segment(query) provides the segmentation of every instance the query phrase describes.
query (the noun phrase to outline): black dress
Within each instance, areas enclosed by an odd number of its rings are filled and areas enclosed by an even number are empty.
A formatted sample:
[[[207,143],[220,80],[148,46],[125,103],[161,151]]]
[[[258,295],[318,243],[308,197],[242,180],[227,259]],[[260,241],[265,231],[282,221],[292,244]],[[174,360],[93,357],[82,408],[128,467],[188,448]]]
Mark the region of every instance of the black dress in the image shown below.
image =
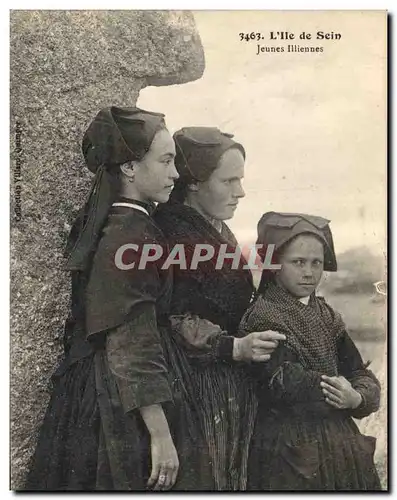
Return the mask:
[[[167,249],[162,234],[149,216],[139,210],[122,207],[112,207],[88,272],[73,272],[72,312],[65,329],[65,359],[53,377],[53,391],[40,433],[31,468],[24,489],[37,491],[82,490],[145,490],[150,471],[150,438],[139,412],[140,407],[159,403],[163,405],[176,445],[183,443],[178,451],[180,461],[184,463],[185,444],[195,437],[188,430],[189,415],[176,408],[182,399],[181,390],[167,364],[167,353],[172,351],[172,342],[169,338],[167,316],[171,287],[171,276],[169,271],[161,269],[159,261],[138,269],[140,251],[127,253],[122,257],[129,263],[136,262],[134,269],[122,270],[115,263],[115,253],[124,244],[157,244]],[[189,481],[182,466],[178,477],[181,485]]]
[[[224,223],[221,234],[193,208],[176,202],[169,202],[164,205],[160,205],[154,214],[154,219],[162,230],[171,249],[176,245],[183,245],[187,270],[178,265],[174,266],[173,290],[170,309],[170,315],[193,315],[220,326],[224,333],[216,338],[209,352],[202,353],[188,345],[175,333],[174,338],[178,347],[178,361],[179,379],[184,383],[192,412],[199,422],[202,433],[198,447],[201,451],[197,459],[201,490],[246,490],[247,466],[249,444],[253,429],[256,407],[254,388],[243,364],[232,361],[233,336],[237,334],[238,325],[251,300],[254,288],[250,271],[244,268],[246,261],[241,257],[235,266],[232,259],[225,259],[223,265],[216,266],[218,256],[222,246],[229,252],[236,251],[237,243],[229,228]],[[206,244],[215,249],[212,260],[198,263],[197,269],[191,269],[190,265],[196,244]],[[205,462],[210,465],[210,475],[199,472]]]
[[[380,490],[380,483],[373,459],[376,439],[361,434],[352,418],[362,418],[379,409],[380,385],[374,375],[366,368],[358,351],[345,329],[340,317],[322,298],[312,295],[308,305],[302,303],[274,284],[270,285],[245,314],[240,328],[247,333],[254,330],[273,329],[285,334],[287,340],[279,345],[269,362],[253,367],[252,372],[257,381],[257,390],[259,405],[250,454],[248,474],[248,489],[277,491],[290,490]],[[326,403],[320,384],[322,374],[344,376],[362,396],[362,404],[354,410],[338,410]]]

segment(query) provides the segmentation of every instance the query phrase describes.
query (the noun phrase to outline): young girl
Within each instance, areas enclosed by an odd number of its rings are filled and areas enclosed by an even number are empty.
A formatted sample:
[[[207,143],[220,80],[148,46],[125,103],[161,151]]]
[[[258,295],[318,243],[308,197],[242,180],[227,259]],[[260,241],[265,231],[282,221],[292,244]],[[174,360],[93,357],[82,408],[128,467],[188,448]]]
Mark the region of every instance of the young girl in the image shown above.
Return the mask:
[[[247,334],[252,331],[271,329],[285,334],[286,340],[280,343],[269,362],[253,367],[256,380],[259,406],[249,462],[248,490],[380,490],[380,485],[373,459],[376,438],[362,435],[351,417],[362,418],[379,409],[380,387],[374,375],[367,369],[355,345],[347,333],[340,315],[331,308],[322,297],[316,296],[315,291],[324,271],[336,271],[337,267],[331,232],[327,220],[315,216],[269,212],[262,217],[258,225],[258,242],[265,251],[268,244],[275,244],[274,262],[281,264],[281,269],[263,272],[257,299],[247,311],[240,324],[241,332]]]

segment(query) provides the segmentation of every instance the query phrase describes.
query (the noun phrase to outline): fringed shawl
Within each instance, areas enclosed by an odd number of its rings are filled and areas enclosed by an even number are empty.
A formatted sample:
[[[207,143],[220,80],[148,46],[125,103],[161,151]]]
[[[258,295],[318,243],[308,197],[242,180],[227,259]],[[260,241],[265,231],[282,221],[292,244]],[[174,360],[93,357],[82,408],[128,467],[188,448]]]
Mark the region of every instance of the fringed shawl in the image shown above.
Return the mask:
[[[322,297],[318,297],[312,294],[307,306],[274,283],[270,283],[263,293],[257,299],[244,316],[240,326],[241,332],[247,334],[254,331],[260,331],[270,329],[277,331],[286,335],[285,345],[298,356],[302,364],[305,368],[318,371],[331,376],[338,375],[337,341],[343,334],[345,327],[341,316],[328,305]]]

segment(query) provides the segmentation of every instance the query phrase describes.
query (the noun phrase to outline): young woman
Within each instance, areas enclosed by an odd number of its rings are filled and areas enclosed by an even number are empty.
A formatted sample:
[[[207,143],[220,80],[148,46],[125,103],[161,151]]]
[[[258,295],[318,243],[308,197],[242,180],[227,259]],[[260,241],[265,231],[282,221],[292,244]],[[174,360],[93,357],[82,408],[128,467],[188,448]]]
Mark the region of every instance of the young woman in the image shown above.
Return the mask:
[[[171,249],[180,246],[186,258],[186,266],[175,265],[172,297],[170,311],[178,356],[179,379],[184,381],[186,400],[203,431],[194,448],[199,453],[195,460],[189,460],[192,476],[196,473],[199,490],[244,490],[246,486],[246,475],[248,451],[254,421],[256,405],[252,385],[246,373],[244,364],[234,361],[266,361],[282,336],[274,332],[254,332],[243,339],[237,338],[237,329],[243,313],[249,305],[254,289],[250,272],[243,257],[238,257],[236,239],[224,221],[232,217],[240,199],[244,194],[241,183],[244,172],[245,152],[243,146],[233,140],[231,136],[211,127],[185,127],[174,135],[177,153],[175,162],[180,176],[168,203],[158,206],[153,218],[162,230]],[[204,244],[213,257],[194,264],[195,252]],[[227,258],[227,252],[237,256],[236,260]]]
[[[258,225],[258,244],[266,248],[270,243],[275,245],[275,262],[282,266],[279,270],[263,272],[258,298],[244,315],[240,327],[240,334],[267,328],[271,328],[285,334],[286,341],[279,344],[270,361],[255,367],[259,405],[249,464],[249,490],[378,490],[380,486],[373,459],[375,438],[362,435],[351,417],[362,418],[379,409],[380,386],[373,374],[366,368],[356,347],[347,332],[341,316],[328,305],[322,297],[316,296],[315,291],[324,270],[335,271],[337,266],[332,237],[327,220],[316,216],[270,212],[263,216]]]
[[[100,111],[87,130],[83,140],[83,152],[88,168],[96,174],[94,184],[87,202],[73,226],[68,245],[68,269],[72,271],[72,310],[65,332],[65,359],[53,378],[54,388],[41,430],[31,469],[26,484],[28,490],[119,490],[170,489],[175,482],[178,472],[178,457],[166,415],[173,398],[173,390],[165,359],[162,324],[167,313],[171,282],[169,274],[155,262],[139,267],[145,243],[164,245],[162,234],[150,216],[152,202],[166,202],[178,176],[174,165],[175,145],[166,128],[163,115],[134,108],[109,107]]]

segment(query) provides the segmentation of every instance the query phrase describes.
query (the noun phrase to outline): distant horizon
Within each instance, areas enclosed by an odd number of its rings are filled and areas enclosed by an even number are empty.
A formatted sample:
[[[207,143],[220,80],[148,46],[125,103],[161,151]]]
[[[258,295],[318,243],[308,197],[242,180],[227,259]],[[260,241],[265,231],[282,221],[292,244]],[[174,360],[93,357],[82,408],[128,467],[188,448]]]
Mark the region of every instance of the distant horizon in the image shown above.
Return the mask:
[[[370,257],[376,259],[384,265],[386,265],[386,256],[378,247],[374,247],[366,245],[356,245],[338,251],[336,249],[336,254],[337,258],[341,258],[350,252],[358,254],[358,255],[363,254],[363,264],[365,264],[365,259],[368,255],[366,257],[365,252],[368,252]],[[234,233],[238,242],[239,246],[242,247],[242,253],[245,254],[246,250],[243,250],[250,248],[254,245],[256,240],[243,240],[239,239],[236,233]]]
[[[378,243],[376,235],[369,236],[353,229],[351,224],[346,223],[345,225],[336,226],[336,228],[332,227],[336,255],[341,255],[349,251],[360,249],[366,249],[374,256],[385,260],[386,254],[386,247],[381,247]],[[246,228],[241,228],[231,218],[230,220],[225,221],[234,234],[239,244],[239,245],[248,246],[255,244],[257,236],[256,233],[256,224],[253,230]],[[349,237],[345,238],[342,236],[345,232]],[[354,237],[355,232],[355,237],[352,242],[352,233]],[[315,216],[320,214],[311,214]]]
[[[171,134],[184,126],[215,126],[234,135],[236,140],[242,143],[246,152],[245,177],[242,184],[247,195],[241,201],[232,220],[226,221],[240,242],[255,242],[257,222],[266,211],[300,212],[330,218],[336,253],[340,254],[351,248],[366,246],[381,256],[387,249],[386,182],[386,126],[386,39],[382,12],[362,12],[359,16],[341,11],[284,12],[280,11],[195,11],[194,16],[205,54],[206,66],[202,79],[185,84],[161,87],[147,87],[141,90],[137,105],[145,109],[163,112]],[[257,56],[255,43],[240,40],[239,33],[243,31],[268,33],[275,26],[294,32],[304,29],[313,32],[320,28],[330,32],[337,25],[343,34],[341,40],[323,41],[324,51],[316,54],[268,53]],[[266,45],[282,43],[267,40]]]

